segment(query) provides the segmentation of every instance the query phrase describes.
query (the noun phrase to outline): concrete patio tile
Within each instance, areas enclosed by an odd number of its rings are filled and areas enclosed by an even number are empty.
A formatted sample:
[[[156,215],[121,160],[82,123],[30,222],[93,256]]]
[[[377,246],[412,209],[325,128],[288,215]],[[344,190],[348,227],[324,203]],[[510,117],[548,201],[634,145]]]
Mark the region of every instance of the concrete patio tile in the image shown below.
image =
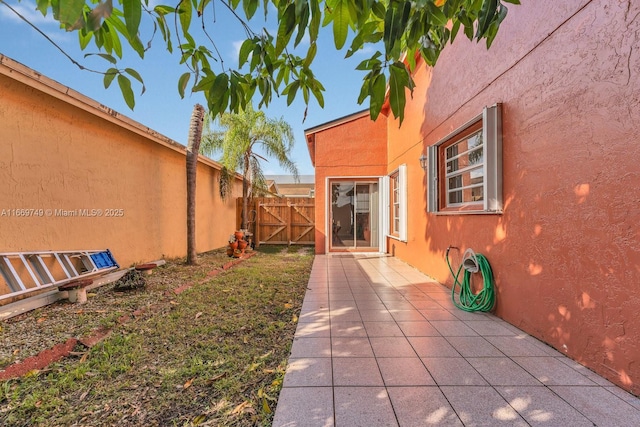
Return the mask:
[[[380,321],[393,322],[394,320],[389,311],[386,308],[381,310],[377,309],[372,310],[368,309],[360,310],[360,316],[363,321]]]
[[[328,310],[329,306],[328,301],[309,301],[305,300],[302,305],[301,309],[301,313],[305,313],[315,311],[319,311]]]
[[[352,427],[370,427],[374,426],[383,427],[391,427],[398,426],[388,394],[384,387],[336,387],[334,390],[335,402],[335,422],[337,426]]]
[[[334,423],[333,402],[333,391],[332,387],[294,387],[290,388],[283,388],[280,393],[272,427],[332,427],[336,424]]]
[[[348,301],[340,300],[338,301],[331,301],[329,302],[329,306],[331,311],[336,311],[338,310],[343,311],[348,311],[357,310],[357,307],[354,300]]]
[[[468,337],[447,337],[447,341],[464,357],[504,357],[504,354],[484,338],[479,336],[472,337]]]
[[[333,372],[334,384],[336,387],[341,386],[383,386],[384,383],[375,358],[354,358],[335,358],[333,362]]]
[[[396,291],[392,292],[388,292],[386,291],[384,292],[377,292],[378,296],[383,302],[388,303],[386,302],[402,301],[406,301],[406,300],[402,294]]]
[[[640,425],[640,410],[602,387],[572,386],[551,386],[550,389],[594,423],[599,426],[636,426]]]
[[[607,386],[606,389],[635,408],[640,410],[640,398],[635,396],[619,387],[615,386]]]
[[[330,338],[318,337],[320,338],[302,338],[294,337],[290,357],[295,358],[320,357],[331,357],[331,342]]]
[[[306,310],[304,306],[299,316],[298,322],[308,322],[329,323],[330,316],[330,312],[327,308],[315,309]]]
[[[356,305],[359,310],[387,310],[386,306],[379,299],[377,300],[364,300],[356,299]]]
[[[352,303],[354,302],[354,298],[352,293],[350,292],[352,291],[344,291],[336,292],[330,291],[329,294],[328,298],[331,306],[333,306],[337,302],[344,301],[348,301]]]
[[[367,337],[363,322],[359,321],[355,322],[348,322],[336,321],[331,323],[331,337]]]
[[[423,317],[429,321],[435,321],[440,320],[444,321],[451,320],[458,320],[452,313],[447,310],[443,308],[437,309],[423,309],[419,310]]]
[[[371,337],[370,341],[375,357],[379,358],[392,357],[417,357],[417,354],[409,342],[406,337]]]
[[[487,336],[485,338],[507,356],[511,357],[526,356],[547,356],[547,353],[521,335],[516,336]]]
[[[332,367],[331,358],[290,358],[287,366],[283,384],[283,387],[328,386],[332,386]]]
[[[318,302],[324,302],[324,303],[328,302],[329,298],[327,291],[325,290],[326,291],[319,292],[315,292],[309,291],[305,295],[305,302],[317,301]]]
[[[444,386],[441,390],[458,415],[465,426],[496,426],[500,425],[509,426],[528,426],[527,422],[516,412],[494,388],[490,387],[472,387]]]
[[[404,386],[428,386],[435,385],[435,382],[419,358],[414,357],[408,358],[378,358],[377,361],[384,383],[387,387]]]
[[[558,360],[564,363],[580,373],[594,382],[599,385],[605,387],[615,387],[615,385],[606,379],[592,371],[588,368],[569,358],[563,355],[559,356],[561,357],[557,357]]]
[[[364,325],[366,332],[369,337],[401,337],[405,335],[399,326],[394,322],[387,322],[365,321]]]
[[[303,337],[309,338],[328,337],[330,336],[330,326],[329,322],[299,322],[296,329],[295,336],[300,338]]]
[[[460,354],[448,342],[444,337],[408,337],[408,340],[416,352],[419,357],[460,357]]]
[[[410,299],[410,302],[414,308],[419,310],[436,309],[440,309],[442,308],[439,303],[438,303],[429,297],[425,295],[425,299],[419,300],[421,299]]]
[[[490,385],[511,386],[543,386],[540,382],[512,360],[506,357],[486,357],[481,358],[468,358],[466,359],[484,378]]]
[[[476,336],[478,335],[474,330],[467,326],[464,322],[458,320],[456,321],[431,321],[431,323],[441,335],[446,337],[451,336]]]
[[[381,304],[382,304],[381,300],[376,293],[372,291],[370,292],[365,292],[354,290],[352,290],[354,298],[355,299],[357,303],[362,303],[368,301],[375,302]]]
[[[397,310],[393,309],[395,310],[390,310],[391,315],[395,321],[399,322],[402,321],[422,321],[426,320],[422,314],[418,310],[414,309],[406,310]]]
[[[387,389],[400,426],[405,427],[422,427],[427,426],[450,427],[457,427],[463,425],[451,406],[438,387],[391,387]]]
[[[440,336],[439,332],[427,321],[398,321],[397,323],[399,327],[406,336]]]
[[[456,307],[452,304],[449,309],[456,318],[460,320],[467,321],[474,321],[491,320],[492,316],[489,314],[481,312],[467,312]],[[442,301],[438,301],[441,303],[442,305]]]
[[[492,320],[475,320],[473,321],[465,321],[464,323],[475,331],[482,336],[511,336],[515,335],[512,330],[505,327],[500,323]]]
[[[596,385],[595,383],[569,366],[563,363],[556,358],[547,356],[545,357],[513,357],[513,360],[541,382],[547,385]]]
[[[410,310],[417,311],[415,307],[408,301],[404,300],[400,301],[388,301],[384,302],[384,303],[388,310],[392,312],[399,311],[405,311]]]
[[[555,427],[559,426],[576,427],[592,427],[593,423],[585,417],[561,398],[546,387],[534,386],[517,386],[515,387],[496,387],[496,389],[523,418],[532,426],[540,426]]]
[[[418,289],[413,286],[409,288],[403,289],[399,291],[404,295],[406,300],[412,303],[415,302],[425,301],[428,302],[436,302],[430,298],[427,294]]]
[[[332,322],[340,321],[344,322],[349,321],[361,321],[362,319],[358,310],[354,307],[343,307],[335,309],[331,308],[330,313],[330,317]]]
[[[474,386],[487,385],[487,383],[473,367],[463,358],[446,358],[421,358],[424,364],[433,378],[439,386],[447,385],[466,386]]]
[[[335,358],[342,357],[375,357],[368,338],[334,338],[331,343],[332,356]]]

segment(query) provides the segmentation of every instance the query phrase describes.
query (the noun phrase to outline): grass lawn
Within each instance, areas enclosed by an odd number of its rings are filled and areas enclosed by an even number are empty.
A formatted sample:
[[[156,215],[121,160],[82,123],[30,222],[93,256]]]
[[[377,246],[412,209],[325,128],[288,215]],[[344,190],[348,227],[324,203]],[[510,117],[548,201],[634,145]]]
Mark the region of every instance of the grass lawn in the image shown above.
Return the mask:
[[[146,288],[127,292],[114,292],[112,284],[96,290],[85,307],[63,302],[46,307],[1,324],[0,337],[10,356],[4,356],[4,365],[29,355],[27,349],[21,349],[18,335],[39,334],[56,337],[60,343],[70,334],[81,334],[101,326],[112,327],[112,334],[92,348],[77,345],[73,355],[40,371],[33,371],[21,378],[0,382],[0,425],[5,426],[206,426],[267,426],[271,424],[313,259],[312,248],[263,246],[256,255],[227,270],[215,275],[210,273],[229,260],[222,249],[199,256],[199,266],[189,267],[180,260],[171,261],[148,276]],[[194,285],[178,295],[169,291],[186,284]],[[130,315],[131,319],[123,323],[117,320],[121,315]]]

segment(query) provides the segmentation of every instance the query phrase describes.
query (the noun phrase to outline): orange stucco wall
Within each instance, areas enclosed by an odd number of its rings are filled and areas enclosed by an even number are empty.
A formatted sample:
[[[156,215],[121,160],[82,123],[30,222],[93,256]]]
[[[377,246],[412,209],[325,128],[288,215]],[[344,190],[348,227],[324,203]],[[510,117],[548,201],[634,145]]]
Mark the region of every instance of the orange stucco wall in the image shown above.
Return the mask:
[[[338,126],[318,131],[314,136],[315,180],[316,178],[315,243],[316,253],[324,253],[326,242],[326,177],[363,177],[380,176],[386,174],[386,120],[371,121],[368,114],[356,118]]]
[[[493,267],[497,288],[496,314],[634,393],[640,393],[640,300],[636,292],[640,277],[640,85],[640,18],[640,3],[574,0],[560,2],[548,0],[513,5],[490,51],[460,35],[453,46],[445,50],[434,70],[422,65],[415,75],[417,85],[401,129],[389,118],[388,172],[407,162],[409,202],[408,243],[390,241],[389,251],[440,281],[451,285],[451,278],[443,257],[449,245],[460,247],[461,252],[452,252],[455,267],[466,247],[485,254]],[[421,152],[481,112],[484,106],[503,103],[503,215],[428,215],[425,175],[418,163]]]
[[[186,255],[186,157],[184,147],[78,94],[68,95],[69,90],[6,58],[2,58],[0,84],[0,252],[51,250],[85,250],[109,248],[121,266],[126,267],[134,263]],[[225,203],[218,196],[218,165],[204,157],[199,163],[197,174],[197,250],[201,252],[224,246],[235,227],[235,196],[241,194],[240,181],[236,182],[234,193]],[[103,211],[100,216],[91,217],[69,216],[82,209]],[[35,214],[27,217],[17,216],[15,209],[36,209]],[[188,123],[184,123],[185,137],[188,132]]]

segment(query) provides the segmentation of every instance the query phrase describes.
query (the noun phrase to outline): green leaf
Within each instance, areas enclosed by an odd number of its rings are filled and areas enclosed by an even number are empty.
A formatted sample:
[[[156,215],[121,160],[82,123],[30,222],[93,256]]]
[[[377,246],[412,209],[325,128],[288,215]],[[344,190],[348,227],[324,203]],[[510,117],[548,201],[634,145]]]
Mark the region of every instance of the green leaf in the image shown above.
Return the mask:
[[[317,51],[317,45],[314,41],[310,46],[307,52],[303,65],[305,67],[309,67],[315,58]]]
[[[432,3],[427,3],[429,16],[431,22],[435,23],[436,25],[443,26],[447,25],[448,21],[447,17],[442,10],[436,6]]]
[[[319,0],[310,0],[311,18],[308,29],[310,40],[312,42],[317,41],[321,20],[321,13],[319,4]]]
[[[129,108],[133,110],[135,105],[135,99],[134,94],[131,87],[131,83],[129,79],[125,76],[119,73],[117,80],[122,94],[125,101]]]
[[[280,55],[289,42],[294,29],[296,25],[295,4],[289,4],[280,18],[280,24],[278,28],[276,43],[275,53],[276,57]]]
[[[283,90],[283,94],[287,94],[287,104],[289,107],[293,101],[300,86],[300,82],[299,80],[295,80],[290,84]]]
[[[183,31],[183,35],[187,36],[189,33],[189,29],[192,17],[192,5],[190,0],[181,0],[178,6],[178,11],[180,23]]]
[[[116,64],[117,62],[115,58],[111,55],[100,53],[96,54],[95,55],[99,56],[104,59],[113,64]],[[87,57],[94,54],[88,54],[84,56]]]
[[[210,91],[210,98],[213,99],[222,98],[225,92],[227,92],[229,80],[227,73],[221,73],[216,76],[213,85]]]
[[[41,12],[43,16],[47,16],[47,12],[50,2],[49,0],[37,0],[36,3],[36,9]]]
[[[170,14],[176,12],[176,8],[171,6],[163,5],[157,5],[159,6],[155,6],[153,10],[157,13],[157,14],[162,15]]]
[[[476,39],[478,40],[484,36],[487,31],[489,26],[493,20],[497,7],[498,0],[486,0],[482,3],[482,7],[478,19],[478,25],[476,35]]]
[[[185,91],[191,76],[191,73],[187,72],[180,76],[178,84],[178,89],[181,99],[183,99],[185,94]]]
[[[509,3],[516,5],[520,5],[521,4],[519,0],[503,0],[504,2]]]
[[[84,50],[88,45],[92,38],[92,33],[88,32],[83,29],[83,30],[78,31],[79,42],[81,50]]]
[[[307,27],[309,23],[310,14],[309,7],[307,0],[296,0],[296,8],[295,19],[298,29],[296,38],[294,42],[294,47],[298,46],[301,41],[306,33]]]
[[[106,72],[104,76],[104,80],[103,81],[105,89],[107,89],[110,85],[115,77],[119,74],[118,70],[114,68],[109,68]]]
[[[386,86],[386,79],[385,75],[380,73],[376,75],[373,81],[369,90],[370,98],[370,115],[373,120],[376,120],[381,110],[384,103],[385,98]]]
[[[385,19],[386,12],[385,7],[382,2],[377,1],[372,4],[371,9],[373,13],[378,19],[383,20]]]
[[[392,1],[387,10],[385,21],[384,34],[383,38],[386,52],[389,54],[400,40],[405,29],[411,7],[410,1],[403,2],[397,1]]]
[[[142,4],[141,0],[122,0],[123,12],[127,30],[129,37],[137,36],[142,14]]]
[[[348,0],[337,0],[331,13],[333,24],[333,28],[334,42],[336,49],[341,50],[346,41],[351,20],[349,8]]]
[[[256,11],[259,4],[259,0],[243,0],[243,7],[245,14],[248,19],[251,19],[254,15]]]
[[[145,93],[146,88],[145,87],[144,82],[141,76],[135,69],[129,68],[125,68],[125,72],[137,80],[142,84],[142,90],[141,94]]]
[[[409,73],[404,64],[400,62],[395,62],[389,69],[390,73],[389,82],[389,98],[391,109],[395,117],[399,119],[400,124],[402,124],[406,102],[406,95],[405,91],[407,87],[412,89]]]

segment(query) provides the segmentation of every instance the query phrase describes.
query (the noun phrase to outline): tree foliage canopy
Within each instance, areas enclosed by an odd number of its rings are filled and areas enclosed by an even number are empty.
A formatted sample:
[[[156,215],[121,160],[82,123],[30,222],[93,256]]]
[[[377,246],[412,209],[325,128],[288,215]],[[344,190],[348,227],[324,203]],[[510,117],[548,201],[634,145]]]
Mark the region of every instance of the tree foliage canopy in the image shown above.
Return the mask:
[[[180,50],[180,63],[185,66],[185,71],[176,84],[181,97],[189,90],[203,93],[210,112],[215,116],[226,111],[237,112],[246,108],[254,97],[259,98],[259,107],[269,104],[275,94],[285,96],[289,105],[301,94],[306,105],[313,98],[324,107],[323,86],[315,77],[312,67],[318,51],[318,36],[323,27],[331,28],[335,49],[346,50],[346,58],[371,45],[375,53],[356,67],[366,72],[358,102],[363,103],[368,99],[372,119],[377,117],[387,96],[393,114],[402,122],[407,92],[414,88],[411,72],[419,56],[428,64],[434,66],[442,49],[462,31],[470,40],[484,41],[489,48],[508,12],[505,3],[519,4],[519,0],[177,0],[171,5],[156,5],[146,0],[36,0],[38,10],[44,15],[51,14],[64,30],[78,32],[80,47],[85,50],[92,42],[98,49],[98,55],[110,64],[104,72],[104,84],[107,88],[116,79],[129,108],[134,108],[135,100],[131,78],[144,87],[143,79],[139,72],[131,68],[118,69],[118,60],[123,56],[123,44],[128,44],[142,59],[157,37],[168,51]],[[217,24],[210,11],[217,6],[228,9],[245,31],[246,37],[239,51],[239,65],[235,68],[224,67],[215,44],[206,29]],[[250,25],[258,11],[276,14],[277,32],[272,35],[266,28],[256,31]],[[193,37],[196,24],[200,24],[205,38]],[[142,29],[148,30],[150,35],[144,36]]]

